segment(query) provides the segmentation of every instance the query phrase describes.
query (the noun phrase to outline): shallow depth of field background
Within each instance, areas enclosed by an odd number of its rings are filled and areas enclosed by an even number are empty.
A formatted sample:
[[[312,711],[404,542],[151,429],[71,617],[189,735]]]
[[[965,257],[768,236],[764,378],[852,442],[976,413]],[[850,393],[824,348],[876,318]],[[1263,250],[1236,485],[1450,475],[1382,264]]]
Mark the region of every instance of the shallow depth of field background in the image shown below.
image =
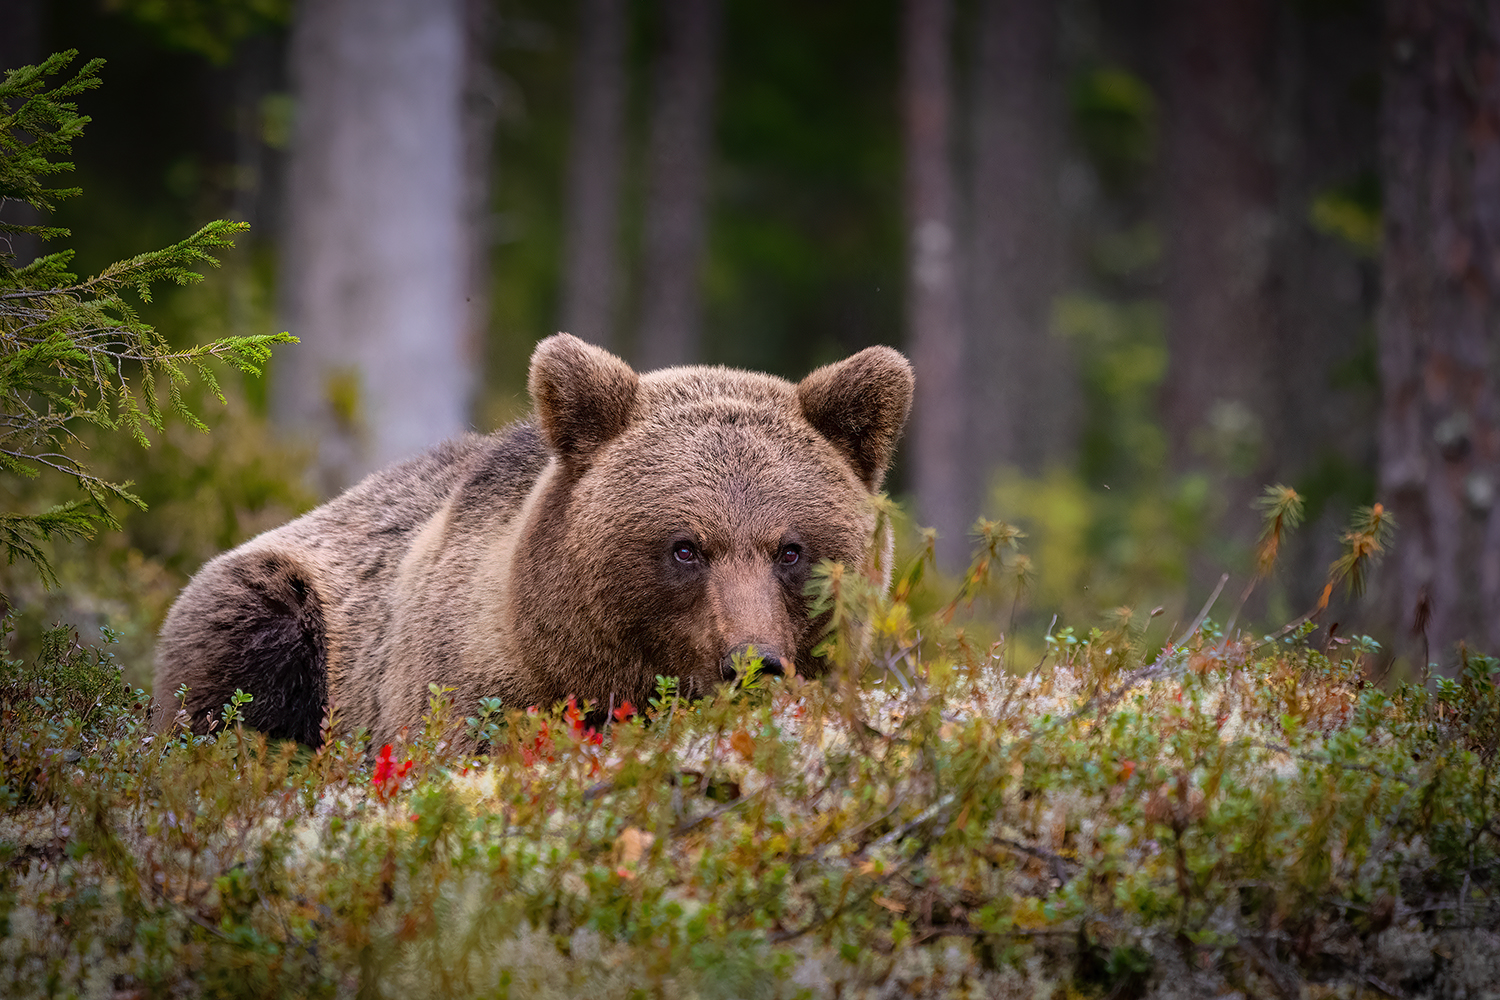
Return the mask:
[[[151,636],[178,588],[205,558],[293,515],[390,459],[469,427],[487,432],[525,414],[526,359],[537,339],[564,328],[645,367],[707,361],[792,377],[874,343],[900,346],[916,363],[920,399],[888,487],[917,525],[937,528],[939,568],[960,571],[979,515],[1019,524],[1030,563],[1014,613],[1021,645],[1123,606],[1186,622],[1225,571],[1236,596],[1251,570],[1261,488],[1283,482],[1305,497],[1308,518],[1242,616],[1253,628],[1286,622],[1316,602],[1353,509],[1379,501],[1397,510],[1396,556],[1362,599],[1338,593],[1328,619],[1375,636],[1408,667],[1420,662],[1425,624],[1433,660],[1451,661],[1455,642],[1493,643],[1500,519],[1492,511],[1497,455],[1493,266],[1486,209],[1496,113],[1496,24],[1437,3],[1433,22],[1372,0],[819,0],[443,0],[172,2],[168,0],[6,0],[0,7],[0,53],[9,67],[67,48],[106,59],[104,86],[80,99],[93,121],[75,147],[77,197],[59,207],[81,272],[178,239],[213,217],[248,220],[254,228],[204,285],[164,291],[144,313],[176,342],[286,329],[303,342],[278,350],[266,381],[231,380],[228,407],[207,406],[211,436],[174,426],[149,449],[102,439],[89,458],[114,478],[132,479],[151,508],[94,545],[57,548],[62,588],[44,593],[25,567],[11,567],[0,590],[36,617],[119,629],[133,680],[145,682]],[[1416,442],[1429,464],[1402,473],[1394,383],[1427,385]],[[1411,314],[1441,326],[1451,301],[1468,303],[1469,326],[1417,331],[1415,354],[1393,348]],[[68,484],[4,482],[7,503],[34,507]],[[1443,179],[1411,159],[1410,134],[1459,163]],[[1431,379],[1456,367],[1465,390],[1444,395]],[[1428,513],[1444,488],[1454,509]],[[1419,206],[1393,223],[1390,205]]]

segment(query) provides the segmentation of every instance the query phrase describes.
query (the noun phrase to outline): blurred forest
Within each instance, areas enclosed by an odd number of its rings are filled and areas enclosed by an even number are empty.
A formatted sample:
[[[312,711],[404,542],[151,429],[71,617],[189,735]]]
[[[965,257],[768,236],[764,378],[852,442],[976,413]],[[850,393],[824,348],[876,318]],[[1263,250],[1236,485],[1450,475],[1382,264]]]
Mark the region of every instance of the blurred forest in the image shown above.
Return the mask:
[[[57,210],[83,271],[178,238],[213,217],[249,221],[254,229],[206,284],[164,294],[143,313],[174,341],[287,329],[303,342],[278,350],[267,382],[237,382],[210,438],[176,426],[149,450],[112,442],[91,457],[137,485],[150,507],[97,546],[57,554],[64,588],[45,594],[14,566],[0,588],[15,602],[85,626],[113,623],[145,676],[151,634],[179,586],[203,560],[419,446],[471,427],[486,431],[525,414],[526,359],[537,339],[564,328],[646,367],[700,361],[765,370],[792,378],[875,342],[902,347],[918,368],[918,403],[890,488],[920,525],[936,527],[938,567],[960,570],[979,514],[1021,525],[1029,558],[1012,566],[1035,644],[1048,623],[1087,625],[1112,608],[1189,618],[1225,571],[1242,587],[1253,575],[1262,488],[1284,482],[1305,497],[1307,518],[1242,616],[1256,625],[1285,622],[1317,603],[1353,509],[1380,501],[1397,517],[1395,548],[1363,599],[1337,592],[1323,623],[1373,634],[1408,665],[1452,661],[1458,640],[1500,647],[1500,407],[1495,306],[1500,266],[1500,4],[1424,0],[760,0],[0,0],[0,62],[11,68],[66,48],[107,59],[70,180],[85,192]],[[4,483],[11,505],[37,505],[59,486]]]

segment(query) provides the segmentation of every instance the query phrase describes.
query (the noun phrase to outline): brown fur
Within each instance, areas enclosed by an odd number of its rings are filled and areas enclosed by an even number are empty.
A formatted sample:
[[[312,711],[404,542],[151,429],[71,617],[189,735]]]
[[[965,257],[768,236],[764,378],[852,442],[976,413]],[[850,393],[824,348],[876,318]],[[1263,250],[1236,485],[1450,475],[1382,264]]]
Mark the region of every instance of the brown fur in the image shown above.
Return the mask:
[[[817,672],[811,650],[819,637],[803,592],[811,568],[820,558],[860,564],[875,526],[867,495],[878,487],[910,408],[913,375],[904,357],[889,348],[872,348],[814,372],[797,385],[769,375],[706,367],[683,367],[639,375],[614,356],[562,333],[538,344],[528,380],[536,417],[486,437],[470,435],[370,477],[333,501],[208,563],[179,597],[162,629],[155,674],[158,698],[188,684],[187,707],[199,727],[239,687],[254,695],[246,721],[271,734],[316,744],[324,708],[331,699],[344,725],[369,727],[378,744],[421,722],[429,681],[453,687],[458,710],[470,714],[481,697],[496,696],[512,708],[574,697],[596,704],[645,703],[658,675],[677,676],[688,693],[700,695],[730,676],[730,656],[752,644],[770,666]],[[783,563],[788,546],[801,546],[797,560]]]

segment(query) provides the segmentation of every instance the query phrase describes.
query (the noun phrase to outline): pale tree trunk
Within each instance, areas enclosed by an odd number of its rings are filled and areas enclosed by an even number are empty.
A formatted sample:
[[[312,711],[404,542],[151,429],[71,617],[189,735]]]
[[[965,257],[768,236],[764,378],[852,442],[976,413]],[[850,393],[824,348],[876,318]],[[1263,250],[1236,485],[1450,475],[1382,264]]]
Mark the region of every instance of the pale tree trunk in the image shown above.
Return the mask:
[[[712,145],[713,108],[722,6],[721,0],[662,0],[664,46],[657,59],[648,145],[648,173],[640,318],[637,353],[642,367],[648,369],[698,360],[700,349],[700,285],[705,236],[706,206]]]
[[[298,109],[288,174],[287,221],[281,284],[286,325],[303,343],[277,356],[276,415],[289,430],[316,443],[316,484],[330,493],[374,470],[465,429],[475,367],[466,335],[470,241],[465,233],[466,165],[463,106],[466,56],[464,0],[304,0],[294,25],[290,68]]]
[[[1013,466],[1030,473],[1071,460],[1077,420],[1076,374],[1066,347],[1049,333],[1051,304],[1061,284],[1061,215],[1057,178],[1061,165],[1061,125],[1065,120],[1056,55],[1055,4],[1050,0],[983,0],[979,9],[974,67],[972,195],[972,251],[968,261],[969,301],[970,457],[963,465],[975,473],[971,514],[980,510],[989,476],[997,466]]]
[[[575,59],[572,134],[567,176],[564,285],[560,329],[597,344],[614,345],[615,298],[618,262],[618,208],[622,168],[626,77],[627,0],[581,0],[579,7],[579,43]]]
[[[908,337],[917,380],[910,449],[919,520],[938,531],[939,566],[948,570],[960,568],[968,551],[967,529],[977,514],[966,501],[963,440],[965,425],[965,379],[954,222],[954,187],[950,135],[952,113],[951,0],[906,0],[903,29],[904,65],[905,188],[908,232]]]
[[[1164,166],[1167,249],[1165,263],[1169,359],[1163,402],[1174,466],[1179,469],[1208,467],[1216,473],[1222,529],[1241,542],[1253,542],[1257,520],[1252,504],[1268,471],[1276,418],[1271,376],[1274,325],[1272,251],[1276,228],[1276,179],[1269,151],[1272,102],[1267,79],[1275,34],[1275,8],[1270,0],[1180,0],[1169,7]]]
[[[1380,491],[1397,517],[1397,536],[1389,570],[1393,601],[1403,631],[1425,632],[1432,658],[1451,666],[1455,644],[1463,639],[1492,651],[1500,649],[1500,511],[1495,507],[1500,480],[1500,125],[1500,3],[1441,0],[1391,0],[1387,5],[1387,52],[1383,91],[1382,146],[1384,200],[1383,296],[1378,318],[1382,411],[1380,425]],[[1421,654],[1419,640],[1401,651]]]

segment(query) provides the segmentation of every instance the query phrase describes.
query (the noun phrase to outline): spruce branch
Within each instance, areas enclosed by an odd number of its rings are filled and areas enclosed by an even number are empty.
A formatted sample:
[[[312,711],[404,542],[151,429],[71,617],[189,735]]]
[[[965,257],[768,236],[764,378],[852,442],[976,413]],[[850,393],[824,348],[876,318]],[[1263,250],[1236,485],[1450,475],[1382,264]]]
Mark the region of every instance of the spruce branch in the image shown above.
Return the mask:
[[[47,78],[64,70],[78,56],[75,49],[54,54],[37,66],[26,66],[6,72],[0,83],[0,199],[18,199],[40,210],[52,210],[56,201],[79,194],[79,188],[48,188],[42,179],[72,169],[72,162],[52,158],[69,155],[72,141],[79,136],[90,119],[77,113],[77,105],[67,99],[100,85],[97,73],[105,60],[91,59],[71,79],[47,89]],[[0,222],[0,232],[26,231],[20,227]]]
[[[75,428],[88,423],[107,432],[124,432],[145,448],[151,444],[146,430],[163,431],[167,411],[198,430],[208,429],[184,397],[184,387],[195,380],[222,403],[225,397],[213,365],[222,362],[247,375],[260,375],[273,344],[296,342],[288,333],[232,337],[179,350],[140,317],[126,293],[150,303],[156,284],[188,285],[202,280],[202,266],[215,266],[247,224],[217,220],[169,247],[132,256],[81,280],[70,271],[72,251],[53,252],[18,268],[0,242],[0,472],[32,479],[44,471],[69,476],[89,499],[62,504],[40,513],[0,512],[0,547],[9,561],[30,561],[48,587],[57,584],[41,544],[52,539],[91,538],[98,528],[119,528],[108,504],[119,500],[144,508],[127,484],[98,478],[75,454],[81,444]],[[103,60],[92,60],[65,82],[47,85],[77,57],[70,51],[54,55],[40,65],[8,71],[0,85],[0,199],[16,198],[44,211],[77,190],[48,186],[44,179],[72,168],[63,158],[88,121],[69,99],[99,84],[97,72]],[[0,234],[30,233],[46,239],[69,235],[64,228],[0,226]]]

